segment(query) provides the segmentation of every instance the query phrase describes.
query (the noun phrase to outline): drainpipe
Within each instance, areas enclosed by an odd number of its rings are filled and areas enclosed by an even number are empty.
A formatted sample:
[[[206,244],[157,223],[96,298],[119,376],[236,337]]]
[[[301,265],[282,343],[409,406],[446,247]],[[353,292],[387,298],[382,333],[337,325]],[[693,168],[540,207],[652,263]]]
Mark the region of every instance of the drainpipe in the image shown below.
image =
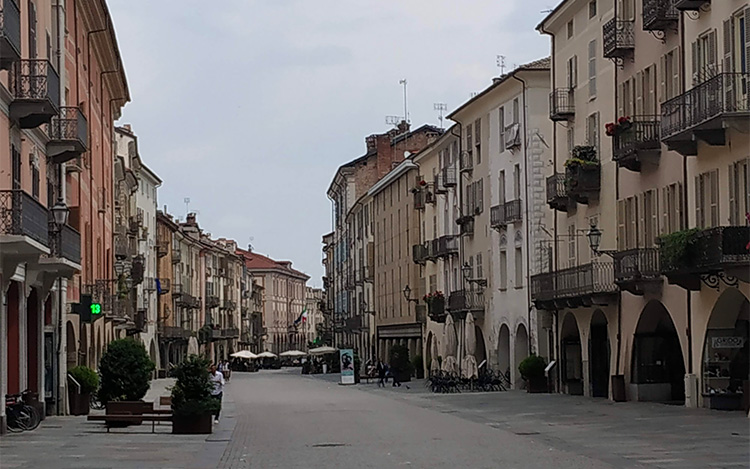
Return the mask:
[[[460,219],[464,216],[463,209],[463,203],[462,178],[460,167],[460,161],[462,153],[463,141],[460,134],[456,134],[451,130],[452,135],[458,138],[459,145],[458,160],[456,163],[458,172],[457,179],[459,198],[458,210]],[[463,267],[465,260],[464,237],[459,231],[459,276],[461,280],[461,285],[464,292],[467,290],[466,281],[463,271]],[[457,340],[458,347],[456,359],[460,370],[462,361],[458,358],[462,355],[463,337],[463,320],[459,323],[459,330]],[[458,123],[461,129],[463,129],[463,124],[455,118],[453,120]]]
[[[620,373],[621,350],[622,316],[622,299],[623,293],[622,291],[618,293],[617,306],[617,317],[616,354],[615,375],[619,375]],[[617,123],[618,95],[618,86],[619,68],[615,63],[614,70],[614,101],[613,106],[615,119],[612,121]],[[615,200],[618,201],[620,197],[620,168],[619,164],[615,164]],[[617,7],[615,4],[615,15],[617,15]]]
[[[557,308],[552,310],[553,318],[553,338],[555,345],[555,357],[557,361],[557,371],[555,374],[555,385],[559,393],[561,389],[561,362],[559,332],[559,312]],[[545,30],[543,24],[538,29],[540,33],[550,36],[551,40],[551,58],[550,62],[551,76],[551,92],[554,92],[556,81],[555,52],[556,50],[554,33]],[[556,272],[558,265],[558,216],[557,212],[553,210],[553,241],[552,272]],[[557,123],[553,121],[552,132],[553,130],[552,141],[553,171],[556,175],[557,165]]]

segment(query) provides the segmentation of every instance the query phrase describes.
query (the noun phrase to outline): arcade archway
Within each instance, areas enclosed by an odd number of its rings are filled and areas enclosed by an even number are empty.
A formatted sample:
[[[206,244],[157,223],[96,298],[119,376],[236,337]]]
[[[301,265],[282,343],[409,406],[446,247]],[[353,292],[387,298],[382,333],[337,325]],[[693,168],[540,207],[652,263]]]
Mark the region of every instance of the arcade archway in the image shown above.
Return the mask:
[[[593,397],[602,397],[607,398],[609,394],[610,358],[610,348],[607,319],[601,310],[596,310],[591,319],[589,345],[591,390]]]
[[[577,322],[575,317],[572,313],[568,313],[564,318],[562,325],[560,336],[561,344],[562,374],[561,378],[564,392],[575,395],[584,395],[582,365],[582,353],[580,335]]]
[[[516,331],[514,343],[514,360],[515,368],[513,372],[515,387],[520,390],[524,382],[520,374],[519,367],[520,363],[529,355],[528,338],[526,327],[524,324],[519,324]]]
[[[507,325],[503,324],[500,329],[498,340],[498,363],[499,371],[503,373],[510,373],[510,332]]]

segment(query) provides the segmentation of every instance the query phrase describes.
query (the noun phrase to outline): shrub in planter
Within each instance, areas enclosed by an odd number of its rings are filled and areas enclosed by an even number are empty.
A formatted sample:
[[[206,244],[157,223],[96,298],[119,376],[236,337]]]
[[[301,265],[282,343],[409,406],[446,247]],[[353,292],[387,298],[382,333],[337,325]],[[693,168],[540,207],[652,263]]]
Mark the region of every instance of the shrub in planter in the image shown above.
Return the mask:
[[[546,362],[543,358],[536,355],[530,355],[520,363],[518,368],[522,377],[527,383],[527,392],[542,392],[546,391],[546,382],[544,370],[546,366]]]
[[[662,266],[665,270],[676,270],[689,267],[691,262],[690,255],[690,247],[696,242],[696,235],[700,230],[697,228],[693,228],[674,232],[669,234],[659,236],[658,241],[660,249],[660,258]]]
[[[208,369],[210,365],[208,359],[192,355],[173,370],[176,381],[172,389],[173,433],[180,434],[200,434],[211,433],[212,428],[211,419],[212,415],[219,407],[219,402],[210,395],[213,387]]]
[[[391,347],[389,361],[391,371],[397,378],[400,382],[410,381],[412,372],[412,364],[409,358],[409,349],[404,345],[396,344]]]
[[[414,374],[417,379],[424,379],[424,363],[422,354],[416,354],[412,359],[412,369],[414,370]]]
[[[105,404],[111,401],[138,401],[144,397],[150,386],[150,381],[155,365],[150,359],[143,343],[130,338],[112,341],[100,361],[100,386],[98,396],[100,401]]]
[[[89,412],[91,394],[95,392],[99,386],[99,376],[95,371],[88,367],[80,365],[71,369],[67,372],[80,384],[80,393],[78,388],[74,386],[69,386],[69,397],[70,411],[72,415],[87,415]]]

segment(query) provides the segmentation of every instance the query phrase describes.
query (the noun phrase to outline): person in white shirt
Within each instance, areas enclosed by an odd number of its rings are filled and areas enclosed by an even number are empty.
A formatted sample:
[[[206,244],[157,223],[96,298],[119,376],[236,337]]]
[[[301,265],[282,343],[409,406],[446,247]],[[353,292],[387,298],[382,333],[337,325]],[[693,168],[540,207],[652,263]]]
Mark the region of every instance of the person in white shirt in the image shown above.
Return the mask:
[[[215,365],[211,365],[210,370],[210,379],[213,385],[213,390],[212,388],[211,394],[218,402],[219,407],[216,412],[214,422],[218,424],[219,420],[223,395],[223,389],[225,382],[223,375],[220,371],[217,370]]]

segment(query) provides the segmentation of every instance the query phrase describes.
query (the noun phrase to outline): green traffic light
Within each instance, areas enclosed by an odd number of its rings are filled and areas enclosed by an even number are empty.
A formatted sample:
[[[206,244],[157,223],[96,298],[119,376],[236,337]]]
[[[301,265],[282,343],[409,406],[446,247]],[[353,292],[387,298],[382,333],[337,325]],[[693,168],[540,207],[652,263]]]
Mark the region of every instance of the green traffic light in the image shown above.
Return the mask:
[[[90,307],[91,313],[92,314],[96,315],[101,314],[101,304],[96,303],[92,303]]]

